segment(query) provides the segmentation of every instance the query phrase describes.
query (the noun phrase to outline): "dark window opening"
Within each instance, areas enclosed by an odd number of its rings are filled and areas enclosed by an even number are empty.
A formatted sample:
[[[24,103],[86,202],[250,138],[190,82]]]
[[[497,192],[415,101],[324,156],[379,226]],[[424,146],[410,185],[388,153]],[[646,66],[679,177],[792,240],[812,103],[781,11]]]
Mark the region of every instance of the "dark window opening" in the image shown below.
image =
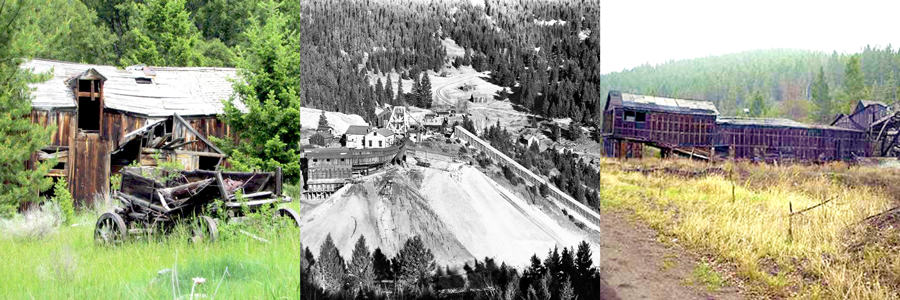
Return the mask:
[[[93,81],[89,80],[78,80],[78,91],[81,92],[91,92],[91,88],[93,83]]]
[[[153,83],[151,78],[139,77],[134,79],[137,84],[151,84]]]
[[[638,112],[637,114],[636,112],[636,121],[639,122],[645,122],[646,120],[646,113],[642,112]]]
[[[174,125],[173,124],[173,119],[174,117],[170,118],[167,118],[165,122],[165,133],[169,133],[173,132]]]
[[[78,127],[80,130],[91,131],[99,131],[100,127],[100,101],[96,98],[92,99],[89,97],[78,97]]]
[[[626,111],[625,114],[625,121],[628,122],[634,122],[635,120],[635,112],[631,111]]]
[[[198,169],[203,170],[215,170],[220,160],[221,159],[217,157],[203,156],[199,156],[198,165]]]

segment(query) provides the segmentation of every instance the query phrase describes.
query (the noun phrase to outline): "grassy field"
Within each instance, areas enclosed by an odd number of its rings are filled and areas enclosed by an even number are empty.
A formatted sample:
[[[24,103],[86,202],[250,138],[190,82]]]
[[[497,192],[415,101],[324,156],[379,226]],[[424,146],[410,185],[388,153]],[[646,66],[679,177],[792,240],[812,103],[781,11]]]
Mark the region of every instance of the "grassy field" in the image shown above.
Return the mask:
[[[735,164],[712,165],[680,160],[663,160],[651,159],[624,161],[603,159],[601,206],[603,210],[633,211],[637,219],[648,224],[661,233],[660,241],[679,243],[710,258],[721,273],[734,275],[733,284],[743,285],[750,294],[758,297],[826,299],[897,299],[900,282],[900,238],[895,225],[880,229],[859,222],[896,205],[898,171],[868,167],[852,167],[841,163],[823,166],[793,166],[781,167],[769,165]],[[789,206],[796,212],[827,201],[832,201],[789,218]]]
[[[0,282],[0,299],[190,299],[194,278],[204,278],[205,282],[194,287],[195,299],[201,294],[207,299],[299,299],[300,250],[299,229],[285,228],[254,233],[270,242],[264,243],[227,229],[221,230],[219,242],[190,244],[185,234],[177,232],[164,238],[136,240],[114,247],[94,245],[93,230],[96,214],[85,212],[78,216],[74,226],[62,226],[41,239],[24,239],[5,233],[0,238],[0,272],[3,278]]]

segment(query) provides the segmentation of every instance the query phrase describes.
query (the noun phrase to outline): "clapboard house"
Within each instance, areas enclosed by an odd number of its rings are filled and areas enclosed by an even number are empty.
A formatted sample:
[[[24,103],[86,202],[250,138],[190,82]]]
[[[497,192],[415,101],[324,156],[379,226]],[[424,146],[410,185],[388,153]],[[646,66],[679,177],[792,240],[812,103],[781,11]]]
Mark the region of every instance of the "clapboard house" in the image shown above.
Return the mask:
[[[673,151],[695,153],[707,153],[712,145],[712,139],[715,132],[715,123],[718,112],[713,103],[709,102],[639,95],[610,91],[604,111],[604,151],[608,157],[640,157],[644,144],[660,148],[667,152]]]
[[[21,67],[39,73],[49,73],[50,79],[33,85],[31,121],[56,128],[46,146],[32,158],[38,160],[56,159],[58,163],[48,175],[67,179],[72,196],[82,204],[108,192],[111,176],[128,164],[154,165],[159,160],[180,162],[186,169],[216,169],[226,156],[207,137],[232,138],[231,129],[215,116],[223,112],[222,100],[233,96],[230,79],[236,78],[235,68],[177,68],[136,66],[122,69],[111,66],[93,65],[34,59]]]

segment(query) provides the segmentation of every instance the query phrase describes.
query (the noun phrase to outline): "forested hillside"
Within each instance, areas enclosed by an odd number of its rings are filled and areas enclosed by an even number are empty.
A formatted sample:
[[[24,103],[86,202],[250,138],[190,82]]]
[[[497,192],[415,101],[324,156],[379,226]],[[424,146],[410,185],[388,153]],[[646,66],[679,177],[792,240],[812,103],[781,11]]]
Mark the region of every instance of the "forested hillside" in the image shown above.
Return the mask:
[[[483,3],[468,1],[419,1],[391,0],[374,2],[352,1],[302,0],[300,14],[302,18],[301,52],[303,56],[303,105],[345,112],[366,112],[377,103],[402,103],[403,95],[392,95],[388,92],[373,93],[364,77],[368,69],[377,73],[397,72],[403,77],[418,80],[424,70],[438,70],[443,66],[473,65],[478,71],[491,71],[493,80],[500,85],[512,88],[517,100],[533,111],[550,117],[572,117],[578,121],[591,121],[599,110],[599,36],[595,33],[599,26],[599,7],[595,1],[506,1],[488,0]],[[441,41],[446,38],[452,39],[466,49],[463,56],[448,62]]]
[[[628,70],[602,75],[602,92],[605,97],[610,89],[636,93],[713,101],[724,115],[739,115],[746,108],[752,110],[754,96],[761,99],[765,108],[758,114],[762,116],[780,116],[802,121],[830,122],[836,113],[848,113],[857,100],[864,99],[883,101],[890,104],[897,100],[897,88],[900,82],[900,54],[889,46],[884,48],[867,46],[862,52],[846,54],[787,49],[756,50],[739,53],[667,62],[656,66],[644,65]],[[823,84],[816,85],[816,79],[822,71]]]

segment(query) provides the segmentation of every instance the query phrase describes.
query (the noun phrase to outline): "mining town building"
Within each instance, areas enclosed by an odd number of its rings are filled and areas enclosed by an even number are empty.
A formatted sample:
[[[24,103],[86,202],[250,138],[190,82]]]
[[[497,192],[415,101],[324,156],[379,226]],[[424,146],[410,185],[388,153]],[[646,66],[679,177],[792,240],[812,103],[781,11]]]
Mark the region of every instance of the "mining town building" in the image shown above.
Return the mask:
[[[187,68],[138,66],[121,69],[112,66],[92,65],[35,59],[23,64],[22,68],[51,75],[47,81],[33,84],[31,121],[35,123],[56,128],[45,147],[33,156],[33,160],[56,159],[58,162],[48,175],[68,180],[70,192],[80,205],[108,193],[110,185],[110,177],[128,164],[155,165],[158,160],[178,161],[187,169],[216,169],[224,160],[225,154],[208,140],[209,135],[226,139],[234,136],[229,127],[215,116],[224,112],[222,101],[234,95],[230,79],[236,78],[235,68]],[[238,100],[235,105],[243,111],[244,107]]]
[[[778,160],[841,160],[872,155],[865,130],[837,126],[805,124],[785,119],[759,118],[721,117],[712,102],[639,95],[610,91],[604,113],[604,155],[612,157],[641,157],[644,145],[659,148],[664,156],[674,153],[702,159],[727,158],[773,161]],[[845,118],[857,122],[870,123],[882,114],[868,107],[883,107],[876,103],[865,103],[861,102],[857,109],[858,118]]]

